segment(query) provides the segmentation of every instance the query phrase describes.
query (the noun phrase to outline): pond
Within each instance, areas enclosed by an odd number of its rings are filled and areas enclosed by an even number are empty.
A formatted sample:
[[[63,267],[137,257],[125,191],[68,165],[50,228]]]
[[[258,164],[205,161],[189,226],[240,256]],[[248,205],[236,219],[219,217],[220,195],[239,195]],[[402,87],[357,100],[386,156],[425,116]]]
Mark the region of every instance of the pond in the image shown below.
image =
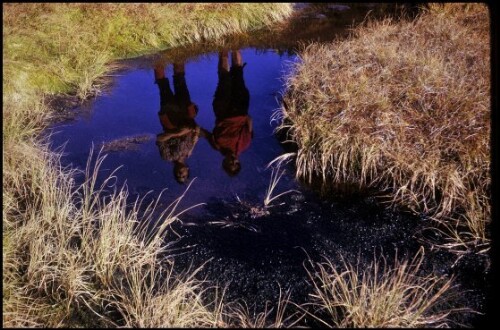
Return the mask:
[[[247,36],[238,36],[222,44],[202,44],[122,62],[124,69],[117,71],[107,92],[75,110],[80,115],[72,120],[54,124],[51,138],[54,148],[65,144],[63,162],[84,169],[92,146],[107,155],[101,175],[106,176],[119,167],[116,173],[118,184],[127,183],[131,201],[149,192],[150,199],[160,196],[159,211],[185,193],[177,209],[186,211],[173,228],[182,236],[175,246],[178,254],[176,262],[180,268],[197,267],[209,260],[198,275],[220,285],[228,285],[226,300],[242,299],[256,304],[257,310],[262,309],[266,301],[276,302],[281,289],[291,291],[291,300],[298,303],[306,302],[313,289],[303,266],[308,257],[317,262],[324,261],[323,256],[336,263],[343,258],[353,263],[368,263],[377,255],[384,254],[390,261],[396,255],[400,258],[413,256],[422,244],[414,235],[425,228],[420,217],[385,207],[373,196],[365,195],[342,198],[334,194],[324,196],[311,187],[296,180],[292,163],[285,163],[277,170],[267,164],[287,152],[274,132],[278,122],[273,120],[284,85],[283,78],[297,59],[294,50],[301,41],[316,39],[327,41],[346,34],[346,23],[330,20],[348,9],[330,10],[320,16],[303,15],[284,32],[265,32]],[[248,107],[240,106],[237,132],[226,139],[219,131],[218,146],[239,143],[237,153],[241,168],[237,174],[230,173],[222,167],[228,153],[217,149],[217,129],[226,118],[214,109],[213,102],[217,88],[227,87],[218,75],[221,52],[228,49],[227,59],[231,68],[232,53],[239,54],[244,65],[242,81],[232,83],[231,88],[242,93],[248,89]],[[160,84],[155,84],[155,67],[159,76],[162,71],[174,93],[174,61],[184,71],[185,83],[191,101],[197,105],[197,111],[191,112],[189,132],[181,137],[174,137],[180,130],[167,128],[172,122],[159,115],[161,109]],[[467,297],[462,297],[468,306],[481,309],[485,297],[481,291],[482,268],[473,263],[464,265],[458,277],[461,288],[472,289]],[[453,256],[445,252],[428,251],[423,271],[444,275],[452,275]],[[173,159],[181,160],[189,170],[189,177],[182,183],[176,178]],[[270,197],[279,196],[266,205],[265,200],[274,175],[279,175]],[[352,14],[360,19],[366,10]],[[169,136],[169,140],[158,141],[158,136]],[[187,136],[192,140],[177,143]],[[162,149],[171,147],[170,155]],[[175,157],[182,153],[186,157]]]
[[[111,94],[101,96],[89,105],[93,108],[91,118],[82,118],[68,125],[60,125],[54,129],[59,132],[53,136],[53,142],[57,145],[67,141],[66,149],[68,153],[67,160],[81,167],[85,165],[92,143],[96,148],[107,142],[119,140],[124,142],[131,137],[140,137],[141,143],[105,144],[105,150],[107,154],[106,167],[112,169],[122,166],[118,173],[120,177],[126,178],[130,193],[143,195],[150,190],[157,192],[164,190],[164,200],[172,200],[180,196],[186,189],[187,185],[178,183],[174,174],[174,162],[161,156],[160,152],[161,144],[157,145],[157,135],[164,132],[159,118],[160,102],[159,88],[155,82],[153,70],[138,69],[122,73],[116,79]],[[244,69],[244,80],[250,95],[248,115],[252,120],[253,136],[247,149],[243,150],[239,156],[241,170],[237,175],[231,176],[223,169],[222,164],[224,157],[221,152],[213,148],[208,139],[200,136],[185,164],[189,167],[189,179],[192,183],[183,202],[184,206],[207,202],[210,197],[228,198],[236,196],[251,195],[263,200],[265,191],[269,183],[271,170],[266,170],[266,165],[283,152],[280,143],[272,134],[276,124],[272,125],[269,119],[276,108],[276,98],[282,87],[279,79],[283,73],[283,64],[294,58],[285,55],[281,56],[272,51],[258,52],[254,49],[245,49],[240,52],[246,65]],[[213,130],[216,121],[212,104],[216,87],[218,83],[217,71],[218,53],[213,53],[185,63],[185,80],[192,101],[196,103],[199,109],[195,119],[196,124],[209,131]],[[296,184],[288,176],[281,179],[277,190],[297,188]],[[172,85],[172,66],[168,66],[165,71]]]

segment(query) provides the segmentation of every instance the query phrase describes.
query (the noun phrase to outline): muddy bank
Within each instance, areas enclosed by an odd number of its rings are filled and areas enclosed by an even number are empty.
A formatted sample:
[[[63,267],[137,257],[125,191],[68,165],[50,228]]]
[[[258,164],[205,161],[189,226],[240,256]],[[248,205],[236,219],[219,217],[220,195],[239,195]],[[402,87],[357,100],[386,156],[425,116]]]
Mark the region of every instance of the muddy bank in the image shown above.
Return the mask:
[[[313,293],[312,283],[304,266],[311,270],[308,260],[315,262],[324,262],[325,258],[340,265],[342,259],[353,264],[359,262],[360,270],[374,260],[374,256],[384,256],[390,266],[396,256],[400,259],[411,259],[422,246],[425,251],[425,259],[421,271],[422,275],[432,273],[456,278],[456,286],[450,293],[453,306],[458,307],[466,306],[477,311],[484,311],[487,268],[487,259],[467,255],[455,263],[456,256],[444,251],[433,250],[426,244],[418,241],[416,235],[426,227],[421,220],[410,214],[395,212],[383,207],[372,197],[343,200],[320,201],[312,190],[299,194],[295,193],[282,198],[279,204],[262,212],[255,212],[255,209],[262,209],[262,204],[248,196],[248,200],[225,200],[213,198],[205,207],[206,214],[202,217],[182,217],[182,223],[174,224],[174,229],[182,236],[175,246],[179,248],[175,263],[179,268],[204,266],[198,276],[222,287],[227,286],[225,297],[226,301],[244,300],[256,313],[263,312],[267,301],[274,305],[278,300],[281,290],[290,292],[290,300],[298,304],[310,302],[309,294]],[[451,315],[454,321],[471,325],[482,323],[481,315],[462,312]],[[306,318],[303,325],[314,325],[312,318]],[[292,305],[290,312],[295,310]]]

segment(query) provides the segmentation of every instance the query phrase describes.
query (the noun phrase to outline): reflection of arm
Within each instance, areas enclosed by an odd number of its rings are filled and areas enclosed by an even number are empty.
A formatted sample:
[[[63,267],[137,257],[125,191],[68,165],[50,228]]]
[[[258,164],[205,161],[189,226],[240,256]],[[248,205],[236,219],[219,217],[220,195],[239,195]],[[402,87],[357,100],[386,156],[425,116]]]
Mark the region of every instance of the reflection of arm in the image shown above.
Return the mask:
[[[165,132],[157,135],[157,141],[159,142],[163,142],[168,140],[172,138],[180,137],[189,133],[194,129],[190,128],[185,127],[185,128],[180,129],[179,131],[173,132]]]
[[[249,115],[247,118],[247,126],[252,138],[253,138],[253,121],[251,117]]]
[[[200,132],[199,134],[205,138],[213,149],[218,150],[220,149],[215,142],[213,134],[209,131],[205,129],[202,127],[200,127]]]
[[[218,150],[220,149],[218,145],[215,142],[213,134],[207,130],[201,127],[200,128],[200,135],[207,139],[208,143],[209,141],[210,146],[216,150]]]
[[[196,117],[197,113],[197,108],[195,104],[193,103],[192,103],[188,106],[187,111],[188,117],[194,119]]]
[[[176,127],[171,121],[167,114],[165,113],[160,113],[159,115],[160,121],[163,127],[167,129],[175,129]]]
[[[199,130],[199,135],[207,139],[209,139],[211,137],[211,133],[207,130],[202,127],[199,127],[200,131]]]

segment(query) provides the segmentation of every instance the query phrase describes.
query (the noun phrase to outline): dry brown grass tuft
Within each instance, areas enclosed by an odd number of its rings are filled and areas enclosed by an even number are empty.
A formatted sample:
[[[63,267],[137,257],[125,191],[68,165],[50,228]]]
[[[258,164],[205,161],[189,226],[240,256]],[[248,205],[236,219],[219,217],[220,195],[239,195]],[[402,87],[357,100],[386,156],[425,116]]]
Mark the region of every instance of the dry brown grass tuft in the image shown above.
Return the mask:
[[[483,4],[431,4],[428,10],[412,21],[369,21],[353,30],[351,38],[325,45],[311,44],[301,52],[301,59],[287,79],[287,88],[284,99],[282,128],[291,128],[291,135],[299,147],[296,162],[298,170],[297,175],[311,180],[312,176],[321,176],[325,182],[354,182],[364,185],[378,186],[391,192],[393,202],[407,206],[417,212],[424,212],[448,227],[454,222],[453,229],[449,234],[452,244],[459,242],[462,250],[489,242],[487,224],[490,220],[490,146],[490,53],[488,8]]]
[[[127,205],[127,192],[125,188],[118,189],[113,183],[113,174],[98,185],[96,180],[104,157],[89,158],[85,183],[76,188],[70,172],[60,167],[58,158],[49,152],[32,156],[26,155],[25,160],[18,162],[19,172],[6,174],[6,180],[12,185],[26,185],[26,180],[32,183],[24,195],[13,196],[5,193],[8,202],[5,206],[4,216],[11,221],[3,223],[10,229],[4,237],[4,282],[9,290],[4,295],[4,326],[65,326],[77,324],[84,326],[107,326],[111,325],[176,327],[211,325],[217,318],[216,311],[208,310],[201,299],[200,282],[194,279],[195,271],[188,275],[173,274],[173,261],[164,238],[170,224],[177,219],[179,212],[176,208],[178,201],[162,211],[157,217],[159,225],[152,231],[147,224],[154,220],[156,203],[142,206],[139,201],[132,205]],[[39,176],[29,178],[16,176],[17,173],[31,173]],[[57,185],[43,184],[49,180]],[[25,170],[25,165],[36,169]]]
[[[264,307],[264,311],[257,313],[254,310],[253,314],[246,303],[234,303],[226,305],[224,310],[225,322],[223,326],[233,328],[285,328],[292,327],[302,320],[303,316],[299,316],[297,312],[290,314],[287,309],[291,303],[289,299],[290,297],[290,292],[283,294],[280,287],[280,295],[276,303],[272,304],[275,307],[268,307],[271,303],[267,301]],[[288,313],[288,316],[284,316]]]
[[[138,148],[140,144],[147,142],[153,138],[150,134],[141,134],[143,135],[128,136],[110,141],[104,142],[102,144],[103,152],[113,152],[127,150],[133,150]]]
[[[315,270],[308,270],[309,275],[314,284],[315,292],[311,296],[318,311],[324,311],[324,317],[313,316],[328,327],[352,327],[356,328],[367,327],[439,327],[448,325],[447,317],[453,310],[440,306],[445,299],[445,294],[451,287],[451,280],[432,275],[422,276],[418,273],[425,254],[421,251],[410,261],[401,261],[396,258],[394,266],[389,267],[385,258],[375,260],[361,270],[359,264],[354,266],[342,260],[343,268],[340,272],[330,260],[324,263],[310,264]]]

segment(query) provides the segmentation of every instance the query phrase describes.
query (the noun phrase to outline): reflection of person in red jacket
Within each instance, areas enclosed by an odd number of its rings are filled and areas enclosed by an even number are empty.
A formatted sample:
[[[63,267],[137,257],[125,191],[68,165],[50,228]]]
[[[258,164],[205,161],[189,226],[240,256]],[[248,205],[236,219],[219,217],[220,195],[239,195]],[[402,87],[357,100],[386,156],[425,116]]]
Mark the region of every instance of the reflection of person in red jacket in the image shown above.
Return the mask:
[[[187,158],[190,156],[195,146],[202,131],[196,123],[194,119],[198,111],[197,105],[191,101],[189,92],[185,80],[184,63],[174,63],[174,69],[173,82],[175,94],[171,90],[168,78],[165,77],[163,65],[158,65],[155,69],[155,83],[159,86],[161,108],[158,114],[164,132],[157,135],[157,139],[156,143],[159,149],[161,157],[174,163],[174,177],[180,183],[184,183],[189,176],[189,168],[186,163]]]
[[[248,115],[249,103],[249,92],[245,85],[243,77],[243,69],[242,58],[239,51],[233,51],[231,55],[232,59],[232,65],[230,71],[228,61],[228,51],[226,50],[219,53],[218,72],[219,79],[213,102],[213,107],[216,118],[215,127],[209,139],[210,144],[224,156],[222,165],[225,171],[231,176],[238,174],[241,169],[241,165],[239,159],[240,153],[249,147],[253,136],[252,125],[252,118]]]

